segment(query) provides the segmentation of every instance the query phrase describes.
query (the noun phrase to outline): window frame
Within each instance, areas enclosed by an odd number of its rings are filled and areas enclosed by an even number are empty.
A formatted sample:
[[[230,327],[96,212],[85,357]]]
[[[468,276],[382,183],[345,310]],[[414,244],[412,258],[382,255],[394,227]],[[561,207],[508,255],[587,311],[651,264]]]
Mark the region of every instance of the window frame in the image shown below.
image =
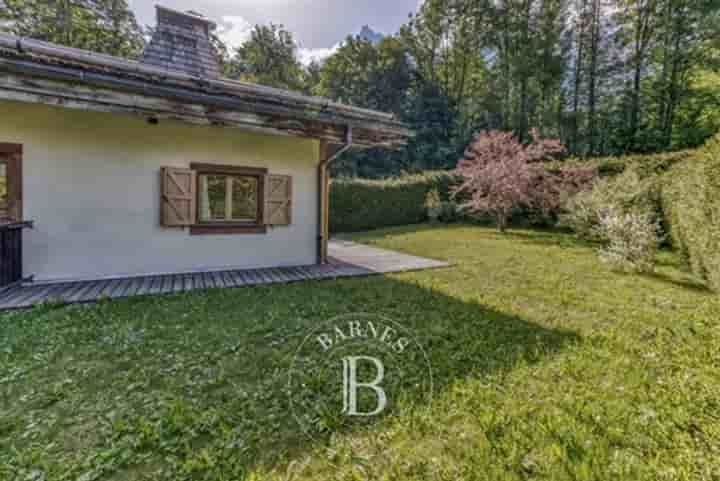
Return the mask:
[[[0,217],[0,222],[23,222],[23,192],[22,163],[23,147],[21,144],[5,143],[0,143],[0,162],[6,163],[7,191],[7,217]]]
[[[191,235],[245,234],[263,234],[267,232],[267,227],[265,223],[265,184],[269,169],[264,168],[198,163],[193,163],[190,168],[196,172],[196,223],[190,227]],[[258,206],[257,221],[250,222],[236,221],[224,221],[202,222],[200,214],[201,175],[221,175],[253,177],[257,179],[258,187]]]

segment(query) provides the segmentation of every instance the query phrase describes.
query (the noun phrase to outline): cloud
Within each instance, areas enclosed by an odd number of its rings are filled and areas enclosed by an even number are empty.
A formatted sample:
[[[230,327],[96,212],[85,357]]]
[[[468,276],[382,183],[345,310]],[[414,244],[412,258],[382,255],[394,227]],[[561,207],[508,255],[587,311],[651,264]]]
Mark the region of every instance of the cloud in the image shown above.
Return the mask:
[[[339,50],[341,43],[336,43],[333,47],[327,48],[298,48],[298,60],[305,66],[310,65],[313,61],[321,63]]]
[[[252,37],[251,36],[253,25],[244,18],[240,16],[223,16],[218,26],[218,35],[228,46],[232,50],[240,46]]]
[[[231,51],[239,47],[251,38],[253,25],[241,16],[223,16],[221,20],[218,24],[218,36],[224,41]],[[298,47],[298,59],[305,67],[314,61],[321,63],[337,51],[342,43],[338,43],[333,46],[328,48],[310,48]]]

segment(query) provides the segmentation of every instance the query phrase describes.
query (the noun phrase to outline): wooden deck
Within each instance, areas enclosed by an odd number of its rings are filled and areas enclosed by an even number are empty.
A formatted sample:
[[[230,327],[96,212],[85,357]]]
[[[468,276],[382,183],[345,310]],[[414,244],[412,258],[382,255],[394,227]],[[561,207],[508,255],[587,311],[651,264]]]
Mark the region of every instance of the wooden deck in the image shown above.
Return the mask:
[[[329,247],[330,263],[326,265],[240,270],[151,276],[104,280],[48,283],[31,283],[14,287],[0,293],[0,310],[27,308],[43,303],[52,302],[72,304],[92,302],[102,299],[116,299],[148,295],[159,295],[217,288],[238,288],[259,285],[352,277],[446,267],[447,263],[418,257],[344,241],[331,241]]]

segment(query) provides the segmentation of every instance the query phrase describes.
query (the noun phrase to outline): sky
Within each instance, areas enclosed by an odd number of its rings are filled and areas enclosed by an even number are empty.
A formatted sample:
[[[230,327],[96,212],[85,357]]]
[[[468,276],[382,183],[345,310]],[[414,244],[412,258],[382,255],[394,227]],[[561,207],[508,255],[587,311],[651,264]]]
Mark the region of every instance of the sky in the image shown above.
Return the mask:
[[[293,33],[300,47],[299,54],[302,63],[308,63],[312,58],[321,59],[329,55],[348,34],[358,33],[364,25],[369,25],[373,30],[385,34],[393,34],[406,22],[410,13],[416,11],[420,0],[159,0],[127,0],[142,25],[155,25],[155,3],[178,10],[194,10],[216,21],[219,27],[219,33],[225,42],[234,47],[246,40],[253,25],[271,23],[282,24]]]

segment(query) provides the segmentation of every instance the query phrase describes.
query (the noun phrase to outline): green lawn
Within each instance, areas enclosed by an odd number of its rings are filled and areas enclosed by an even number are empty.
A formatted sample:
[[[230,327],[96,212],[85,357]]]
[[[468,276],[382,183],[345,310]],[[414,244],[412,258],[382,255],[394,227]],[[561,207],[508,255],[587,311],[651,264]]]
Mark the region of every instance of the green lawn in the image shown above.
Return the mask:
[[[0,479],[44,481],[165,479],[250,480],[520,480],[524,479],[581,480],[720,480],[720,299],[695,282],[668,252],[660,257],[657,274],[644,276],[614,274],[598,261],[593,248],[563,234],[514,230],[503,237],[490,229],[468,226],[444,227],[410,226],[351,236],[354,240],[453,262],[453,268],[378,277],[156,297],[63,308],[49,306],[0,316]],[[429,403],[407,398],[398,411],[366,427],[353,429],[329,423],[309,441],[289,413],[284,376],[291,356],[306,331],[316,323],[347,312],[377,312],[413,329],[430,355],[435,378],[435,398]]]

